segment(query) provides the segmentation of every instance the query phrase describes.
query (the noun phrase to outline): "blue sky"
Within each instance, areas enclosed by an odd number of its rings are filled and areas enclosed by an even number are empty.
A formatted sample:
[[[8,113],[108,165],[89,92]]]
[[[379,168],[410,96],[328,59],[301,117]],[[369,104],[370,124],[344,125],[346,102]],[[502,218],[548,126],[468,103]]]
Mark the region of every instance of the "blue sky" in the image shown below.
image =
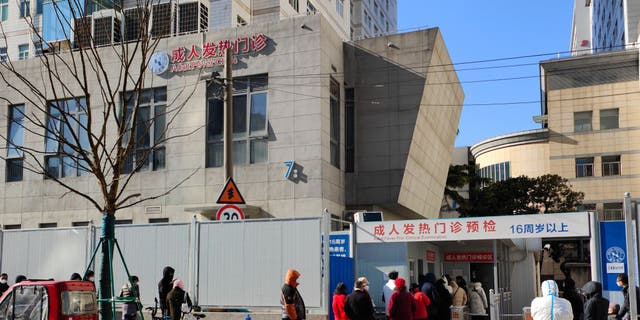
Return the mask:
[[[573,0],[539,0],[535,1],[505,0],[478,1],[473,0],[398,0],[398,31],[403,32],[426,28],[439,27],[456,68],[465,93],[465,101],[459,125],[459,132],[455,146],[471,145],[488,138],[507,133],[540,128],[539,124],[533,122],[532,117],[540,114],[540,103],[522,103],[506,105],[497,105],[503,103],[539,101],[540,97],[539,70],[537,62],[554,58],[559,55],[566,56],[569,46],[572,18]],[[479,61],[535,55],[534,57],[479,63],[465,63]],[[504,81],[494,81],[505,78],[520,78]],[[476,70],[462,70],[487,67],[491,68]],[[495,66],[510,66],[502,69]]]

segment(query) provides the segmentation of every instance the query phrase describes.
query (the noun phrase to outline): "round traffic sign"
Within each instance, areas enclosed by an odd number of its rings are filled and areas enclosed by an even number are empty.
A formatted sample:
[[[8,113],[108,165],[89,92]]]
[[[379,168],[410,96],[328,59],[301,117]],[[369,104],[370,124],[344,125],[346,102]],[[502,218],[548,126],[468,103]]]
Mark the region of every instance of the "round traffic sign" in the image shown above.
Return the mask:
[[[238,206],[231,204],[227,204],[218,209],[216,216],[216,220],[244,220],[245,216],[242,210]]]

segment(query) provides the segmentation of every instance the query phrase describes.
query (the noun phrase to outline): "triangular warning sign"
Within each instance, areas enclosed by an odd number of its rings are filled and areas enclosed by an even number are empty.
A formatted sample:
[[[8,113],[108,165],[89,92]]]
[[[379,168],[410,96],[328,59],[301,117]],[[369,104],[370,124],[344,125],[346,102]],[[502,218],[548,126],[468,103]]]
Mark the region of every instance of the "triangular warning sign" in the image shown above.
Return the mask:
[[[223,189],[216,202],[216,203],[221,204],[245,204],[245,201],[238,189],[233,179],[230,176]]]

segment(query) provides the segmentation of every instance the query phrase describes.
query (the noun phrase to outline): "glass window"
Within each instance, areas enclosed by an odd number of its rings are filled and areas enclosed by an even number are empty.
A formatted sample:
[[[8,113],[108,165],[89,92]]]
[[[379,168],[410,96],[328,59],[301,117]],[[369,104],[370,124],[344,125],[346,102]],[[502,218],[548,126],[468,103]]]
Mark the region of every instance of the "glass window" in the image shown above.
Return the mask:
[[[7,21],[8,17],[8,6],[9,0],[0,0],[0,21]]]
[[[130,134],[134,134],[133,145],[123,169],[122,173],[130,173],[134,171],[145,170],[157,170],[165,168],[165,160],[166,156],[164,143],[166,127],[166,87],[144,89],[139,92],[131,92],[122,95],[123,102],[126,106],[126,118],[128,122],[133,122],[132,116],[137,107],[137,117],[135,120],[135,124],[131,124],[133,130],[127,134],[125,141],[126,144]],[[140,94],[139,104],[136,96]]]
[[[336,10],[339,16],[343,16],[343,8],[344,4],[343,1],[345,0],[336,0]]]
[[[0,50],[0,62],[6,62],[8,60],[7,55],[7,48],[5,47],[1,47]]]
[[[21,18],[30,16],[30,1],[28,0],[20,0],[20,16]]]
[[[337,168],[340,168],[340,99],[340,85],[335,79],[331,78],[330,81],[330,158],[331,164]]]
[[[354,172],[355,162],[355,99],[354,94],[355,96],[354,88],[345,88],[345,172]]]
[[[13,309],[13,320],[39,320],[43,319],[43,315],[47,315],[48,297],[45,288],[41,286],[25,285],[14,289],[13,291],[15,298]]]
[[[263,163],[267,161],[268,156],[267,141],[268,132],[267,117],[267,101],[268,79],[266,75],[259,75],[255,76],[234,78],[233,85],[233,164]],[[214,83],[207,87],[208,106],[207,115],[207,140],[206,167],[220,167],[224,165],[223,131],[224,115],[223,87]]]
[[[619,128],[619,109],[615,108],[617,109],[612,109],[600,110],[600,130],[613,129]]]
[[[315,14],[317,13],[317,9],[315,7],[311,2],[312,1],[307,1],[307,15]]]
[[[43,1],[45,0],[36,0],[36,14],[42,14],[43,12]]]
[[[289,4],[293,7],[295,11],[299,11],[299,0],[289,0]]]
[[[45,151],[48,155],[45,158],[45,163],[47,176],[53,178],[59,178],[73,176],[79,176],[87,173],[88,167],[82,158],[82,153],[89,149],[87,128],[86,101],[84,97],[78,97],[69,99],[53,101],[49,102],[48,106],[47,129],[45,133]]]
[[[61,294],[61,309],[63,315],[72,316],[94,314],[98,311],[96,301],[95,292],[91,291],[63,291]]]
[[[9,115],[7,151],[6,168],[6,181],[21,181],[23,177],[23,152],[22,148],[24,144],[24,104],[11,106],[9,108]]]
[[[594,158],[592,157],[587,157],[583,158],[576,158],[576,177],[586,177],[593,176],[593,164]]]
[[[29,58],[29,45],[27,44],[23,44],[18,46],[19,55],[18,56],[19,60],[25,60]]]
[[[605,176],[612,176],[619,175],[621,174],[620,169],[620,155],[614,155],[612,156],[602,156],[601,161],[602,159],[602,175]]]
[[[575,112],[574,115],[574,131],[576,132],[591,131],[592,129],[592,113],[591,111],[587,111],[585,112]]]

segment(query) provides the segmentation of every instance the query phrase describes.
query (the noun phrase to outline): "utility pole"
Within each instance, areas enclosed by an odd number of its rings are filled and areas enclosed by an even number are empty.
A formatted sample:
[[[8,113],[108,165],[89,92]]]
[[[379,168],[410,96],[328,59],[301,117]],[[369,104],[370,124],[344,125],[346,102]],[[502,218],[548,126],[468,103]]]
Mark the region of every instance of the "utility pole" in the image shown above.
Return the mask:
[[[232,49],[226,49],[226,57],[224,66],[225,70],[225,81],[226,85],[224,86],[225,90],[224,105],[224,125],[223,123],[224,133],[223,141],[224,155],[225,181],[227,181],[233,177],[233,155],[232,151],[233,141],[233,92],[232,69]]]
[[[636,255],[634,243],[634,234],[635,230],[633,226],[630,192],[626,192],[624,195],[624,199],[623,208],[625,216],[626,239],[627,255],[628,279],[629,311],[630,319],[636,320],[638,312],[637,307],[636,285],[636,278],[637,276],[635,268]]]

